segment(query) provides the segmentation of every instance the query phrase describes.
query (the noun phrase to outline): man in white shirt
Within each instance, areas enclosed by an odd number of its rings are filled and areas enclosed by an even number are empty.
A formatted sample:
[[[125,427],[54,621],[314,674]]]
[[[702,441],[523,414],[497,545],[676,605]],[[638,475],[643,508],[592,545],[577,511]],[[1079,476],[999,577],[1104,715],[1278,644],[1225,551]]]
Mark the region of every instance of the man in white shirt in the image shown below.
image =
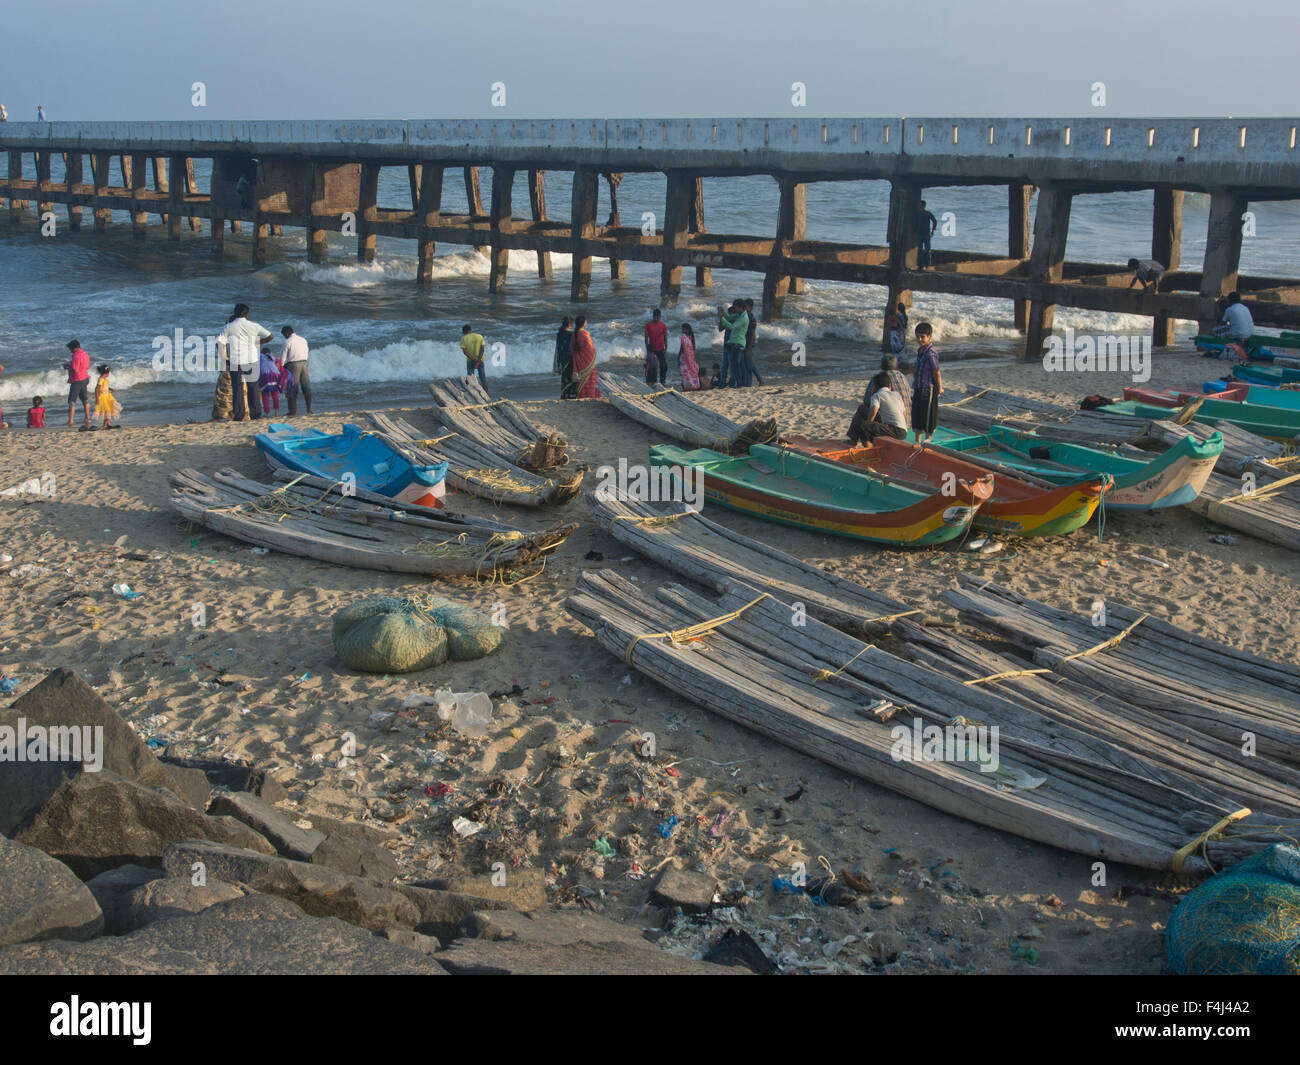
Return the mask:
[[[217,341],[217,345],[230,371],[233,397],[233,421],[241,421],[260,418],[262,413],[260,395],[257,385],[259,375],[261,347],[272,340],[271,334],[258,324],[248,319],[249,307],[241,303],[234,308],[234,312]]]
[[[870,400],[860,405],[852,420],[848,433],[850,445],[855,447],[860,443],[870,444],[876,436],[885,436],[895,439],[905,439],[907,434],[907,413],[900,395],[892,389],[893,383],[888,373],[883,371],[872,378]]]
[[[1248,308],[1243,304],[1239,292],[1233,291],[1227,297],[1228,302],[1223,317],[1221,325],[1215,328],[1215,334],[1224,337],[1227,341],[1243,344],[1253,335],[1254,329],[1253,318]]]
[[[303,394],[307,415],[312,413],[312,395],[308,370],[309,349],[306,340],[295,332],[292,326],[284,325],[281,331],[284,341],[282,351],[282,361],[291,378],[287,388],[288,404],[288,412],[291,416],[297,414],[297,399],[299,388]]]

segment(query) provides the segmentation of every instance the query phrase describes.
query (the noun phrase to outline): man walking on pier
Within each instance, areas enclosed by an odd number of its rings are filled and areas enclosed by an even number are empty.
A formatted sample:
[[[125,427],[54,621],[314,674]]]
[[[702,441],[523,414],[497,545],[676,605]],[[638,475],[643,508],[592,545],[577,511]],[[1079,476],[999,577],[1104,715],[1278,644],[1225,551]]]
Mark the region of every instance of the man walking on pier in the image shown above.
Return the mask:
[[[1142,284],[1144,292],[1151,290],[1158,292],[1160,283],[1165,271],[1164,265],[1153,259],[1139,260],[1135,258],[1129,258],[1127,265],[1128,269],[1132,270],[1134,275],[1129,286],[1129,290],[1138,283]]]
[[[937,218],[926,209],[926,201],[921,200],[917,217],[918,268],[923,269],[929,268],[931,264],[931,239],[937,228]]]

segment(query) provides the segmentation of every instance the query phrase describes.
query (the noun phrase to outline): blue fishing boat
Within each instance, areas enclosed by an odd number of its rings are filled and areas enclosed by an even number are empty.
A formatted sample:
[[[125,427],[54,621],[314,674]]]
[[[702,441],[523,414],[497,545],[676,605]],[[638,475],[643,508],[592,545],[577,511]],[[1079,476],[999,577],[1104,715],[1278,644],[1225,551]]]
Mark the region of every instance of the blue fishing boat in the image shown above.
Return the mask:
[[[300,429],[284,423],[272,423],[268,432],[256,435],[255,443],[272,466],[293,470],[336,481],[353,482],[352,487],[416,505],[441,508],[447,464],[415,465],[377,434],[350,424],[344,425],[340,434],[328,434],[312,429]]]

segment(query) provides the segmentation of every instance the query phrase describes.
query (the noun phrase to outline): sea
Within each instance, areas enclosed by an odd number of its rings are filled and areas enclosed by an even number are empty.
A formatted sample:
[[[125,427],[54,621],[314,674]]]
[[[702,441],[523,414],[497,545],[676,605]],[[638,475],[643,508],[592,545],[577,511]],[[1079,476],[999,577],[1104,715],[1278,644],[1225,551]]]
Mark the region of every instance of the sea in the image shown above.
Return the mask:
[[[212,254],[206,220],[198,234],[185,224],[177,244],[152,215],[146,241],[134,241],[127,213],[116,211],[107,232],[95,234],[89,207],[79,233],[68,229],[65,206],[55,205],[55,233],[42,237],[32,206],[19,228],[0,221],[0,408],[16,414],[38,393],[56,410],[66,397],[66,343],[78,338],[96,363],[106,362],[127,424],[208,418],[215,374],[191,361],[158,365],[176,336],[209,338],[219,333],[237,301],[251,306],[251,318],[275,334],[287,323],[308,340],[317,411],[426,405],[431,379],[465,372],[458,339],[466,322],[485,335],[492,355],[487,371],[493,390],[526,398],[555,395],[554,334],[562,315],[586,314],[601,366],[638,372],[643,358],[642,327],[659,298],[659,265],[628,262],[625,281],[611,282],[607,261],[594,261],[589,303],[570,304],[570,257],[553,253],[553,280],[540,281],[533,252],[511,251],[505,292],[488,293],[489,260],[469,247],[439,244],[432,285],[416,285],[416,242],[380,237],[374,263],[358,263],[355,239],[330,232],[330,262],[307,263],[305,233],[294,228],[269,239],[266,265],[251,265],[251,224],[239,235],[226,232],[223,255]],[[877,364],[886,291],[879,287],[809,280],[803,294],[787,298],[781,319],[760,325],[756,363],[766,380],[863,373]],[[1011,301],[917,293],[910,321],[931,321],[941,358],[1016,359],[1024,343],[1013,327]],[[1137,192],[1078,196],[1072,209],[1067,259],[1114,263],[1150,256],[1151,193]],[[889,185],[884,182],[813,183],[807,190],[807,237],[814,240],[885,244]],[[1006,254],[1006,191],[1000,187],[927,188],[927,206],[941,223],[933,248]],[[693,324],[701,366],[721,361],[714,307],[740,296],[761,302],[762,275],[714,269],[711,288],[695,288],[693,268],[685,268],[679,305],[664,311],[673,337],[683,321]],[[778,210],[778,186],[767,176],[704,180],[705,226],[713,233],[771,235]],[[1300,201],[1255,204],[1242,254],[1242,272],[1296,276]],[[627,174],[618,192],[622,225],[661,224],[666,184],[662,174]],[[1151,327],[1146,317],[1057,308],[1056,324],[1080,332],[1144,336]],[[1182,263],[1195,270],[1203,255],[1209,197],[1188,193],[1184,205]],[[385,168],[380,176],[380,207],[410,207],[405,168]],[[568,217],[569,175],[552,171],[545,191],[553,218]],[[442,209],[465,212],[464,183],[449,170]],[[512,202],[527,205],[526,174],[519,175]],[[1179,322],[1180,345],[1195,332],[1194,322]],[[602,180],[599,220],[608,214],[607,188]],[[490,200],[491,172],[482,170],[484,203]],[[200,188],[206,188],[205,161],[197,161]],[[56,156],[52,180],[61,180]]]

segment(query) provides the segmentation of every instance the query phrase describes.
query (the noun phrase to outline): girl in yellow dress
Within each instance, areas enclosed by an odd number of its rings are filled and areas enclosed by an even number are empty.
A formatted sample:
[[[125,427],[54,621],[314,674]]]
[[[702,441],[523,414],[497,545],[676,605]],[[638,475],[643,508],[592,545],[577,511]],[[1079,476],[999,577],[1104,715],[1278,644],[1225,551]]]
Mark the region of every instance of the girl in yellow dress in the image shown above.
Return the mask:
[[[95,390],[95,412],[103,416],[103,429],[120,428],[120,426],[112,424],[112,419],[119,416],[122,409],[114,397],[113,391],[109,385],[110,366],[103,364],[97,367],[98,378]]]

